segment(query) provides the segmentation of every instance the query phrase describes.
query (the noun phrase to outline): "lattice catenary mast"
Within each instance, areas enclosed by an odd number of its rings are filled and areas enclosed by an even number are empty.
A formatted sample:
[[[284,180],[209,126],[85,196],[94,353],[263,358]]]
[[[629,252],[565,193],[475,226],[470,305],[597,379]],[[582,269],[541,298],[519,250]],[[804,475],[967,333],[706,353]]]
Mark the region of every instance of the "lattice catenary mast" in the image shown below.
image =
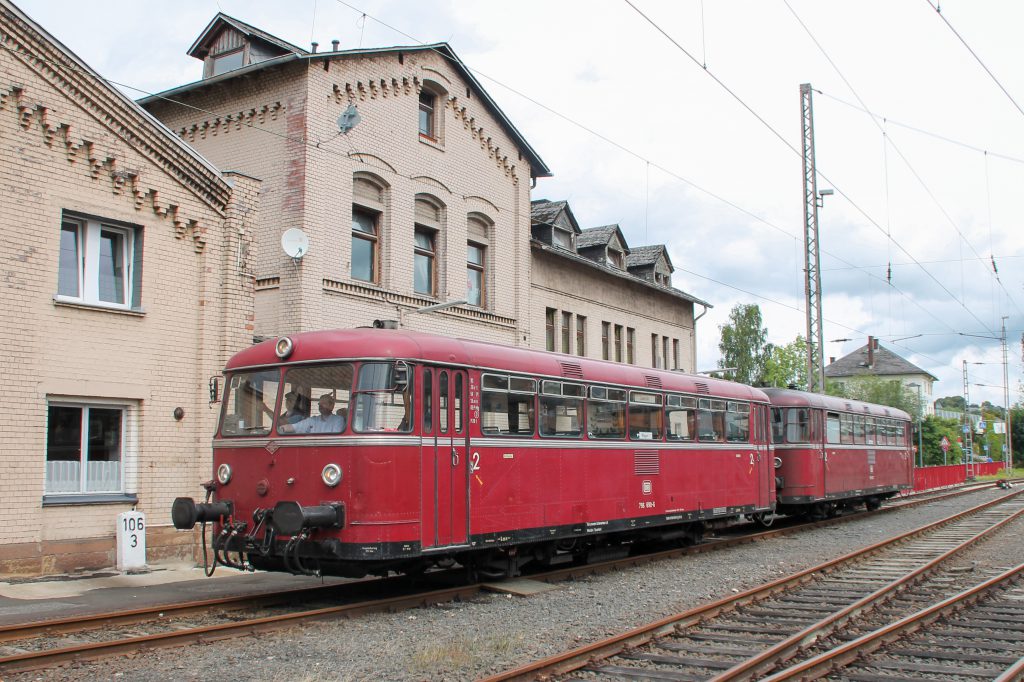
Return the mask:
[[[821,290],[818,217],[819,198],[817,193],[813,123],[812,91],[810,83],[800,85],[801,101],[804,195],[805,241],[805,284],[807,363],[807,390],[813,392],[824,393],[824,380]]]

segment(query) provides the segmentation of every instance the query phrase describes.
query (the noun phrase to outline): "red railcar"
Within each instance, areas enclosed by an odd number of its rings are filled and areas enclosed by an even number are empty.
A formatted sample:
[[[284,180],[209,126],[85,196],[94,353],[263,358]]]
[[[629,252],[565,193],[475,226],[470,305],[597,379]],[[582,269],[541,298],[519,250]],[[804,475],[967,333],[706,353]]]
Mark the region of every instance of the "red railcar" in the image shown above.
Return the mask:
[[[913,486],[914,474],[910,416],[898,409],[830,396],[791,390],[766,388],[772,407],[772,437],[776,459],[776,487],[779,513],[788,514],[806,513],[816,517],[830,516],[842,508],[863,504],[869,509],[876,509],[883,500]]]
[[[229,360],[221,420],[213,442],[215,476],[204,504],[180,497],[171,511],[176,526],[184,529],[209,520],[217,525],[214,546],[221,560],[238,566],[344,575],[416,571],[451,559],[484,572],[513,573],[527,562],[559,563],[650,538],[698,539],[703,529],[744,515],[770,514],[775,504],[767,396],[762,391],[731,382],[533,350],[396,330],[359,329],[302,333],[253,346]]]

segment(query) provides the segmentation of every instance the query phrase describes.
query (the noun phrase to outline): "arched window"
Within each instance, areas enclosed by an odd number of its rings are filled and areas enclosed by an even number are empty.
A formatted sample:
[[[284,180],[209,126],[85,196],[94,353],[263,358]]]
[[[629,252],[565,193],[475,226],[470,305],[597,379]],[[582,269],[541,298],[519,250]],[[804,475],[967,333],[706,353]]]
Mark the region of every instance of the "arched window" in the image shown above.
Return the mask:
[[[352,219],[350,276],[354,279],[372,283],[380,283],[380,257],[386,185],[378,178],[365,174],[358,174],[353,181],[353,196]]]
[[[438,255],[443,235],[443,205],[436,198],[422,194],[415,198],[414,250],[414,292],[433,297],[438,296],[440,273]]]
[[[467,304],[483,308],[488,306],[487,294],[488,264],[491,228],[493,223],[485,216],[481,214],[471,214],[467,220]]]

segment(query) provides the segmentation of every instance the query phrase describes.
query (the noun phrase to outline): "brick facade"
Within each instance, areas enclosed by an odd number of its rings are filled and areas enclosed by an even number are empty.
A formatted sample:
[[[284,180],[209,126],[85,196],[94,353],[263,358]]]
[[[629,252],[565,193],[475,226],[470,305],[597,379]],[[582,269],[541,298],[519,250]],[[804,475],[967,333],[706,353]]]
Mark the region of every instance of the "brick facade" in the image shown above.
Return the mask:
[[[116,514],[136,507],[147,514],[149,559],[190,554],[191,545],[168,532],[170,502],[175,495],[200,492],[198,482],[209,477],[209,441],[216,415],[207,403],[207,382],[229,356],[252,341],[252,281],[239,257],[251,241],[258,210],[259,182],[242,174],[223,174],[151,120],[146,113],[99,78],[5,0],[0,0],[0,28],[6,49],[0,51],[0,173],[4,197],[0,204],[0,257],[3,285],[0,289],[0,326],[5,356],[0,407],[5,476],[0,481],[0,505],[6,522],[0,530],[0,573],[48,573],[113,565]],[[56,403],[122,410],[119,490],[97,494],[55,493],[47,489],[48,417]],[[135,295],[130,305],[111,307],[58,294],[65,218],[114,225],[134,247],[128,278]],[[92,233],[82,233],[81,254],[87,253]],[[80,264],[88,281],[91,264]]]
[[[468,82],[442,49],[395,49],[304,57],[205,86],[200,84],[162,95],[189,106],[154,98],[143,101],[149,110],[220,167],[242,170],[264,181],[265,196],[256,234],[253,265],[256,282],[256,334],[267,337],[301,330],[368,325],[377,319],[399,320],[405,328],[523,345],[531,339],[527,300],[530,289],[530,165],[515,142],[485,104],[475,84]],[[376,282],[359,281],[351,272],[353,184],[360,177],[381,188],[381,201],[370,206],[379,212],[379,275]],[[468,221],[471,215],[488,225],[486,257],[486,303],[482,307],[463,305],[428,314],[414,314],[416,308],[466,298]],[[417,198],[432,203],[438,210],[436,241],[437,288],[434,296],[414,292],[414,229]],[[436,141],[418,133],[419,93],[426,87],[438,96]],[[309,252],[296,262],[282,253],[280,235],[293,226],[302,229],[310,240]],[[343,135],[336,120],[351,104],[357,107],[362,122]]]

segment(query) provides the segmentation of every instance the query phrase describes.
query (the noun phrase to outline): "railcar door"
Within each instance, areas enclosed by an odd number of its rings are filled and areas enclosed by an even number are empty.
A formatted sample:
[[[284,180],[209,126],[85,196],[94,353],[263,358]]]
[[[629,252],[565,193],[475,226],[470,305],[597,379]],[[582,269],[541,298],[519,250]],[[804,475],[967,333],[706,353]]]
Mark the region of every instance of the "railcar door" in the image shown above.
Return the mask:
[[[467,393],[468,389],[466,371],[426,367],[423,371],[421,384],[423,412],[421,457],[423,494],[422,499],[422,547],[426,549],[465,544],[468,538],[468,452]]]
[[[758,507],[763,508],[771,506],[775,503],[774,479],[774,453],[771,445],[769,411],[767,406],[753,405],[753,417],[755,421],[752,430],[757,453],[758,483]]]

